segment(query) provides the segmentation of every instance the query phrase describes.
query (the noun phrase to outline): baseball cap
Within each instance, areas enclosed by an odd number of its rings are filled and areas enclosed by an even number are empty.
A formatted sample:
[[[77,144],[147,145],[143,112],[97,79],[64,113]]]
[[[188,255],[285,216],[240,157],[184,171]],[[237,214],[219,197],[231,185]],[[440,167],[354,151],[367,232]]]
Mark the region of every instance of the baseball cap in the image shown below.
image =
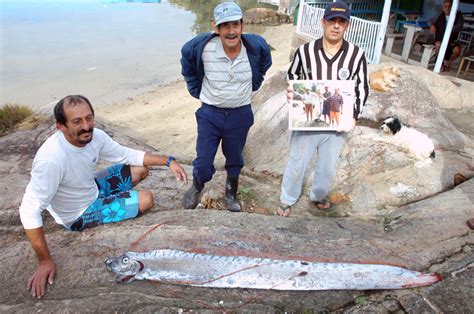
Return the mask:
[[[330,20],[335,18],[338,17],[348,21],[350,20],[350,10],[346,4],[342,2],[333,2],[328,5],[325,10],[323,18],[326,20]]]
[[[214,17],[216,25],[219,25],[223,23],[233,21],[237,21],[241,19],[243,15],[241,9],[236,3],[232,2],[225,2],[216,6],[214,10]]]

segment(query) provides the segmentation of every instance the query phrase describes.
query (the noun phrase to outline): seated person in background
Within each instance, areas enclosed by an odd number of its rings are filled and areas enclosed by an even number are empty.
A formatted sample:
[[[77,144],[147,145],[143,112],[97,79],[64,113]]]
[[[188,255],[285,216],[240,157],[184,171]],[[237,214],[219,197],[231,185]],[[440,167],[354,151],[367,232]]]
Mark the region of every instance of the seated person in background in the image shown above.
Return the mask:
[[[187,182],[187,176],[183,168],[171,157],[161,156],[125,147],[117,143],[103,131],[94,127],[94,111],[88,99],[79,95],[71,95],[65,97],[56,104],[54,111],[58,131],[47,139],[39,149],[33,162],[30,181],[26,188],[20,208],[20,217],[26,234],[37,256],[38,264],[35,272],[28,282],[28,287],[34,297],[40,298],[44,295],[46,283],[52,284],[57,269],[49,252],[43,231],[42,210],[47,209],[57,223],[72,231],[79,231],[102,224],[133,218],[151,208],[154,204],[152,192],[145,190],[134,191],[133,187],[148,175],[148,166],[168,166],[177,180]],[[94,175],[96,164],[100,157],[116,164]]]
[[[464,22],[462,14],[458,11],[456,12],[456,16],[451,35],[448,44],[444,58],[442,69],[442,71],[449,71],[452,63],[455,59],[459,57],[461,53],[461,45],[457,40],[459,32],[462,30]],[[452,4],[452,0],[445,0],[443,4],[443,11],[436,20],[430,28],[431,32],[435,33],[435,39],[436,53],[438,53],[439,49],[445,33],[447,23],[451,10]]]

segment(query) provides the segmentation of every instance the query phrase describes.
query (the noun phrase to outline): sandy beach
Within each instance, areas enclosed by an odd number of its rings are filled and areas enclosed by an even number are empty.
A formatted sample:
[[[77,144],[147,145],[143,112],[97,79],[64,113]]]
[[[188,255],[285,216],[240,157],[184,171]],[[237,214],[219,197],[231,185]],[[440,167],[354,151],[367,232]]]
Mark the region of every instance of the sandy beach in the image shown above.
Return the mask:
[[[96,117],[118,128],[124,133],[144,142],[153,147],[159,152],[166,154],[171,154],[185,161],[191,161],[195,154],[196,126],[194,113],[200,105],[199,100],[192,98],[187,91],[184,80],[179,80],[163,86],[158,86],[153,90],[122,102],[96,107]],[[290,23],[277,26],[267,27],[263,36],[274,49],[272,53],[273,64],[266,77],[270,76],[277,71],[288,68],[292,37],[295,27]],[[223,155],[219,152],[217,158]]]

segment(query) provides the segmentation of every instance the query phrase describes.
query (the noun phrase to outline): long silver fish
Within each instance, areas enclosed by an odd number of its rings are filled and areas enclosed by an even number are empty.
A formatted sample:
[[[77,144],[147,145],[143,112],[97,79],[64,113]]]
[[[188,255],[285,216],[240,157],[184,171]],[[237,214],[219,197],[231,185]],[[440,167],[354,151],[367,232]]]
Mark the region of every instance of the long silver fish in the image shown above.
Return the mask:
[[[426,274],[391,265],[329,262],[312,262],[301,260],[288,260],[239,256],[221,256],[186,252],[177,250],[164,249],[140,253],[128,252],[121,256],[109,258],[105,261],[107,269],[118,276],[117,283],[128,283],[134,280],[149,280],[167,283],[205,287],[224,288],[242,288],[288,290],[356,290],[397,289],[430,285],[442,279],[438,274]]]

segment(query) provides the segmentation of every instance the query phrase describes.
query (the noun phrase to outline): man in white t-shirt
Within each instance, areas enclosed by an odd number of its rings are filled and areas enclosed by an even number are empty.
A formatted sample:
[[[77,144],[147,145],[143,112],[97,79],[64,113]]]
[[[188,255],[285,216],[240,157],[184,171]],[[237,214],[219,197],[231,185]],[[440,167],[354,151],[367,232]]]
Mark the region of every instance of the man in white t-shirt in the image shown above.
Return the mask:
[[[184,170],[172,156],[166,157],[124,147],[113,140],[102,130],[94,128],[94,111],[88,99],[79,95],[70,95],[60,100],[54,108],[54,113],[58,131],[46,140],[38,151],[33,162],[30,181],[26,189],[20,208],[20,217],[27,236],[37,256],[39,262],[35,272],[28,282],[28,289],[31,289],[33,297],[41,298],[45,292],[46,282],[53,283],[56,267],[49,253],[43,230],[42,212],[45,208],[53,217],[57,223],[72,231],[78,231],[101,224],[116,222],[133,218],[151,208],[154,204],[152,192],[144,190],[139,191],[131,189],[148,175],[148,165],[168,166],[177,180],[187,182],[187,176]],[[95,167],[99,157],[116,164],[96,174]]]

